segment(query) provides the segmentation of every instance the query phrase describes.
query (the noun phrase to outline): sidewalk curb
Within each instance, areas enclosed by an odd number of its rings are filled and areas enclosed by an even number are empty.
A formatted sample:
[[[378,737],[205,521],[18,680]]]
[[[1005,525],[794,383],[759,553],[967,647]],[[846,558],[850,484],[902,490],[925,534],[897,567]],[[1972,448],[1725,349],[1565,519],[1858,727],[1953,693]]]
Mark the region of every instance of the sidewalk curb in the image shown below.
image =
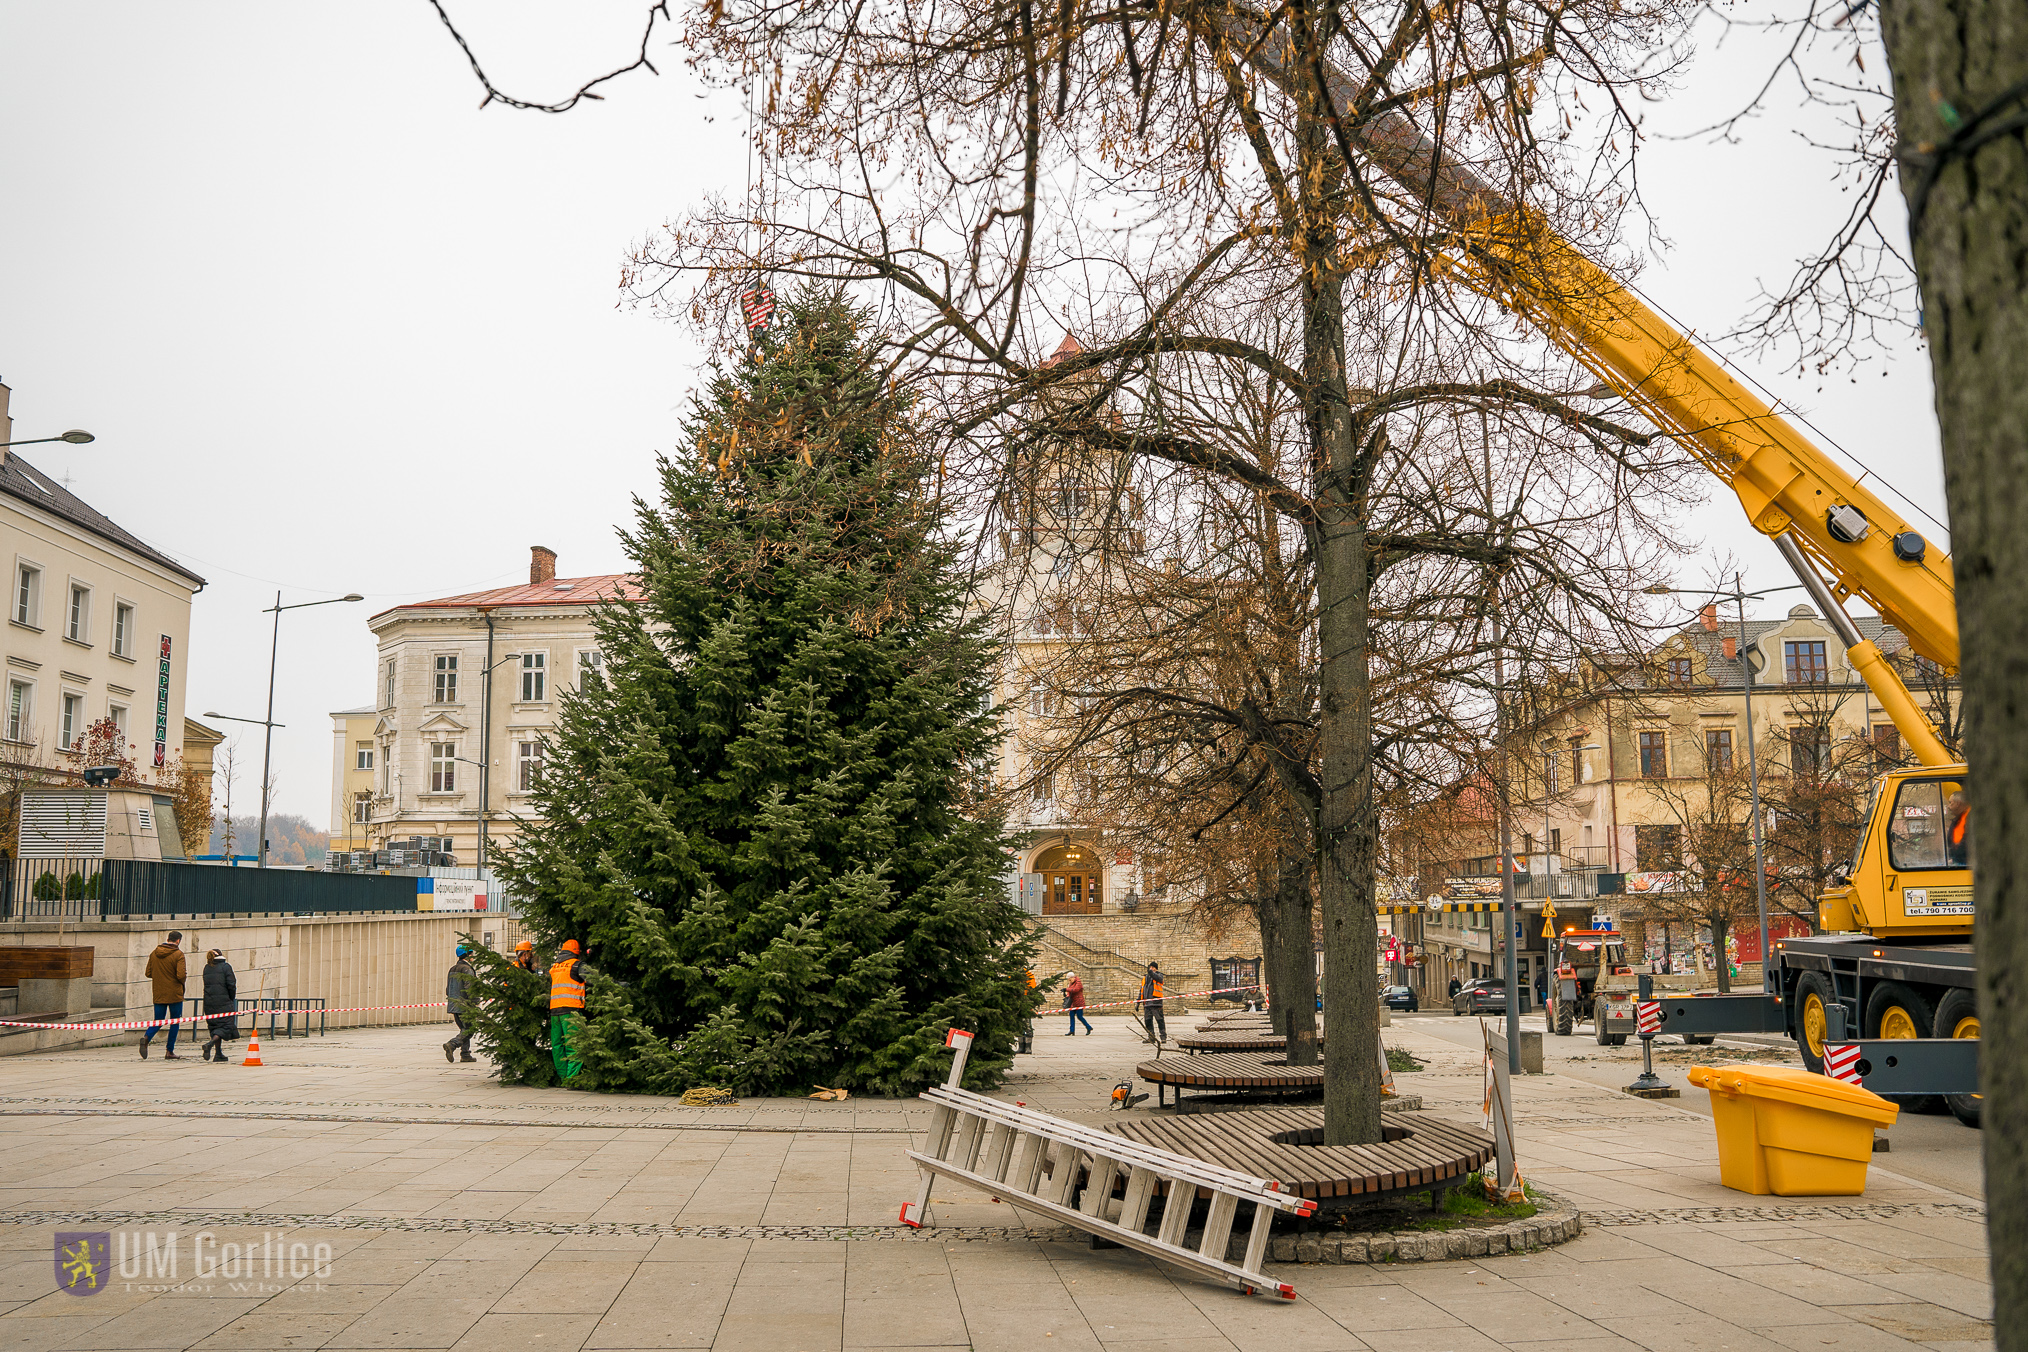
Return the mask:
[[[1451,1261],[1538,1250],[1576,1238],[1583,1230],[1583,1218],[1575,1204],[1557,1196],[1537,1192],[1538,1214],[1495,1227],[1432,1232],[1413,1231],[1365,1234],[1309,1234],[1278,1236],[1269,1242],[1269,1262],[1342,1265],[1361,1263]]]

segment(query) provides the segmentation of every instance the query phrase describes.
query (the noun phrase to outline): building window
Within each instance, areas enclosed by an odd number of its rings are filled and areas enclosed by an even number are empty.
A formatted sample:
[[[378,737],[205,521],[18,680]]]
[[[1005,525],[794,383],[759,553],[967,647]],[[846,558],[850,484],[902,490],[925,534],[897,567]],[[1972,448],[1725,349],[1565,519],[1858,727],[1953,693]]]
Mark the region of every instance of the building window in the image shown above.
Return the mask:
[[[1574,737],[1569,739],[1570,753],[1570,778],[1573,786],[1584,783],[1584,772],[1582,738]]]
[[[1640,773],[1643,778],[1666,778],[1668,774],[1666,741],[1667,731],[1639,732],[1638,739]]]
[[[383,708],[390,709],[394,707],[395,701],[395,665],[393,661],[385,663],[384,678],[384,689]]]
[[[370,771],[374,768],[374,748],[369,744],[361,744],[355,747],[355,770]]]
[[[1560,828],[1550,828],[1548,832],[1548,852],[1555,855],[1560,855],[1562,851],[1561,834]]]
[[[1029,699],[1029,714],[1035,717],[1053,717],[1058,711],[1058,697],[1056,692],[1049,687],[1039,684],[1031,688]]]
[[[430,793],[455,793],[456,771],[456,743],[431,743],[430,748]]]
[[[112,640],[112,651],[116,656],[129,657],[134,629],[134,608],[131,604],[116,603]]]
[[[1898,729],[1892,724],[1873,725],[1871,730],[1873,746],[1876,757],[1883,768],[1895,766],[1901,762],[1902,752]]]
[[[546,652],[534,652],[521,654],[521,685],[520,702],[541,702],[546,700]]]
[[[1675,824],[1635,826],[1636,860],[1637,869],[1643,872],[1664,871],[1678,868],[1681,863],[1681,828]]]
[[[18,681],[10,681],[6,727],[7,741],[22,742],[29,740],[32,715],[32,687],[26,683]]]
[[[1831,767],[1831,744],[1829,728],[1819,725],[1799,725],[1790,729],[1788,734],[1792,769],[1798,775],[1814,777],[1824,775]]]
[[[80,750],[84,731],[82,711],[83,695],[65,692],[61,697],[60,709],[61,745],[66,750]]]
[[[581,688],[589,676],[596,675],[603,678],[604,672],[603,653],[597,649],[584,649],[578,651],[578,681]]]
[[[545,744],[539,739],[516,743],[516,787],[519,792],[530,792],[537,788],[545,762]]]
[[[69,603],[66,621],[66,637],[79,643],[88,642],[90,589],[73,583],[69,590]]]
[[[1825,641],[1793,641],[1784,643],[1785,673],[1787,682],[1793,684],[1828,684],[1828,670]]]
[[[1733,766],[1733,734],[1731,729],[1707,729],[1705,736],[1707,772],[1714,775],[1729,772]]]
[[[1545,764],[1545,788],[1547,796],[1555,796],[1562,791],[1560,768],[1555,763],[1553,759],[1546,759]]]
[[[457,703],[458,669],[458,656],[449,654],[440,654],[434,658],[434,703]]]
[[[113,723],[121,739],[124,743],[128,728],[128,707],[120,704],[108,704],[108,717]]]
[[[1693,660],[1688,657],[1673,657],[1667,660],[1666,676],[1668,683],[1675,686],[1687,686],[1693,682]]]
[[[394,761],[394,746],[391,741],[387,748],[387,754],[381,759],[381,791],[384,797],[392,794],[392,768]]]
[[[13,611],[15,622],[34,627],[39,609],[40,569],[25,564],[18,566]]]
[[[352,818],[353,824],[369,824],[371,817],[371,800],[366,794],[354,797]]]

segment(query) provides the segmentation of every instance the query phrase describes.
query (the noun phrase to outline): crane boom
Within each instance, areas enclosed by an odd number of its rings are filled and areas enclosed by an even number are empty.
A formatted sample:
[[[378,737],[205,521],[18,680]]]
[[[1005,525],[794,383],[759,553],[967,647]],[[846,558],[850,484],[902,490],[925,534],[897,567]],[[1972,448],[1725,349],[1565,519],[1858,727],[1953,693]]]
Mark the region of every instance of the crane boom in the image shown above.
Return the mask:
[[[1318,62],[1339,128],[1361,155],[1429,207],[1459,237],[1453,265],[1471,285],[1535,323],[1547,337],[1619,393],[1733,491],[1754,528],[1791,546],[1829,577],[1827,611],[1842,597],[1858,596],[1904,634],[1915,652],[1950,671],[1958,665],[1959,645],[1951,560],[1857,479],[1623,284],[1561,237],[1539,214],[1512,202],[1462,162],[1448,159],[1400,110],[1359,111],[1370,98],[1342,71]],[[1875,645],[1863,641],[1850,656],[1924,764],[1951,763],[1929,720]],[[1263,18],[1231,11],[1217,22],[1244,59],[1287,93],[1297,90],[1293,44]],[[1841,612],[1841,636],[1857,635]]]

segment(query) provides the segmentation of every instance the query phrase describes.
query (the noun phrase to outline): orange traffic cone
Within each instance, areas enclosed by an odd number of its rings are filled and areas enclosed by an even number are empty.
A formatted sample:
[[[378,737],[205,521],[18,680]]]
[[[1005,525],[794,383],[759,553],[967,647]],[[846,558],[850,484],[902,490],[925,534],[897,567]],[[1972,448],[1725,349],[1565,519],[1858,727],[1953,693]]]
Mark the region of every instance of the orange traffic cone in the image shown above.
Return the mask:
[[[242,1063],[243,1066],[259,1067],[265,1065],[261,1059],[257,1030],[251,1034],[246,1056]]]

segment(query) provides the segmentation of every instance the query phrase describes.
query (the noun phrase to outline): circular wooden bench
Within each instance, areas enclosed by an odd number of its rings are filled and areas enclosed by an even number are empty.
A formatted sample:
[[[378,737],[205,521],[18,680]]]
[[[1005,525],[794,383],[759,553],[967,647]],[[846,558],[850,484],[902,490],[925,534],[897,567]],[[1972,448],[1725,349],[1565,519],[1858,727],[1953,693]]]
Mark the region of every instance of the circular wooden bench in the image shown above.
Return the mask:
[[[1266,1031],[1217,1031],[1184,1034],[1172,1040],[1172,1045],[1188,1053],[1253,1052],[1285,1052],[1286,1038],[1282,1034]]]
[[[1141,1117],[1106,1125],[1106,1130],[1145,1144],[1281,1182],[1286,1189],[1324,1204],[1364,1202],[1390,1194],[1454,1184],[1493,1159],[1495,1143],[1487,1131],[1421,1113],[1387,1114],[1387,1140],[1382,1144],[1330,1147],[1307,1143],[1322,1140],[1322,1108],[1270,1108],[1251,1111],[1176,1118]]]
[[[1136,1076],[1158,1086],[1158,1106],[1167,1106],[1167,1096],[1173,1091],[1179,1113],[1184,1111],[1184,1090],[1221,1091],[1236,1095],[1319,1093],[1323,1086],[1323,1065],[1293,1066],[1275,1053],[1218,1052],[1161,1058],[1139,1064]]]

